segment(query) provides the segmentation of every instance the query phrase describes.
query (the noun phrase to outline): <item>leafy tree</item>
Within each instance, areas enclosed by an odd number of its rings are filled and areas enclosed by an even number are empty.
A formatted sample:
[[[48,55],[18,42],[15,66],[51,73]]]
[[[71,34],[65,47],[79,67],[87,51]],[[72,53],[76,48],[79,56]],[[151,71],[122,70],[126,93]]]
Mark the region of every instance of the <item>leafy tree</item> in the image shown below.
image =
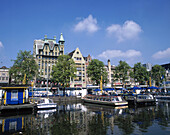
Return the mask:
[[[68,86],[69,82],[70,84],[70,79],[76,77],[75,73],[76,71],[75,63],[74,62],[69,55],[60,55],[57,60],[57,61],[56,65],[53,66],[51,76],[52,74],[52,80],[56,81],[56,82],[61,84],[64,89],[64,95],[65,93],[65,87]]]
[[[117,67],[116,65],[115,72],[115,77],[121,80],[122,80],[124,86],[125,82],[125,81],[128,77],[128,72],[131,67],[124,61],[119,61],[119,65]]]
[[[93,59],[89,64],[88,68],[87,66],[87,71],[88,77],[90,77],[92,81],[93,81],[98,85],[100,82],[101,76],[104,76],[101,78],[103,78],[102,82],[107,83],[107,79],[108,81],[107,77],[107,73],[105,68],[104,67],[104,63],[103,62],[96,59]]]
[[[38,66],[35,60],[35,59],[31,53],[31,51],[22,51],[20,50],[17,56],[17,59],[15,60],[11,60],[15,62],[14,63],[12,67],[11,67],[9,72],[11,80],[12,79],[14,79],[14,83],[19,84],[20,82],[21,84],[24,79],[24,75],[26,74],[26,83],[27,85],[29,81],[34,79],[35,76],[38,75]]]
[[[130,75],[132,77],[133,76],[134,80],[140,83],[141,84],[145,84],[146,81],[149,80],[149,72],[145,69],[147,68],[141,65],[143,64],[139,63],[136,63],[134,66],[133,71],[133,75]]]
[[[160,86],[160,82],[161,84],[163,80],[161,79],[163,75],[165,78],[165,70],[162,66],[158,65],[154,65],[152,68],[151,73],[153,81],[154,79],[155,81],[157,86]]]

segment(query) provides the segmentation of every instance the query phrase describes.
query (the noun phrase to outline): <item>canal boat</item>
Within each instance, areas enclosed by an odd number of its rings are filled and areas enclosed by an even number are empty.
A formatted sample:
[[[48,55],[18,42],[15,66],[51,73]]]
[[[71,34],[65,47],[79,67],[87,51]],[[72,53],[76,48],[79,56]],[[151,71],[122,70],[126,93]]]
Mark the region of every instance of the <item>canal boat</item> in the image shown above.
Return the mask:
[[[156,103],[156,100],[153,95],[149,94],[139,94],[133,95],[135,94],[128,94],[130,95],[125,95],[124,98],[129,104],[134,105],[151,105]]]
[[[57,103],[54,103],[52,99],[46,98],[40,98],[39,100],[38,98],[37,105],[37,109],[52,109],[57,107]]]
[[[83,100],[83,101],[87,103],[91,103],[105,105],[117,106],[121,106],[128,105],[128,102],[124,100],[121,96],[109,96],[95,95],[87,95],[81,99]]]
[[[146,105],[155,104],[156,102],[156,100],[153,95],[149,94],[140,94],[136,95],[136,101],[135,99],[136,104],[141,104]]]

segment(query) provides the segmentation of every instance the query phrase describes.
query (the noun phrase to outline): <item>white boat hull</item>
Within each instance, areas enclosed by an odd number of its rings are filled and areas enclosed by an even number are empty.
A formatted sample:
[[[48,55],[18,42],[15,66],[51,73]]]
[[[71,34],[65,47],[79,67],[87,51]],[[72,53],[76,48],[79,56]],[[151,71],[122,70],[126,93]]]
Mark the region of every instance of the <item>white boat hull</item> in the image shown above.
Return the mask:
[[[105,101],[94,100],[85,98],[83,98],[83,101],[89,103],[101,104],[105,105],[118,106],[123,106],[128,105],[128,102],[124,101],[117,102]]]
[[[37,104],[37,109],[49,109],[56,108],[58,106],[55,104]]]

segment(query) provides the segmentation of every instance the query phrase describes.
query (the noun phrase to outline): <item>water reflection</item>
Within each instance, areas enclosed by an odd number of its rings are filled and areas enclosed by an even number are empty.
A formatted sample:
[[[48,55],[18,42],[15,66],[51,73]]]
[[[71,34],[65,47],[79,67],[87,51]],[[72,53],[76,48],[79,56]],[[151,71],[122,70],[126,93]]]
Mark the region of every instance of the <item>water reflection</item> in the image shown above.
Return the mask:
[[[0,117],[0,126],[1,130],[0,134],[17,133],[21,133],[27,135],[33,134],[31,135],[47,134],[51,135],[56,134],[73,134],[77,135],[82,134],[88,135],[103,134],[101,135],[110,134],[170,134],[170,103],[166,102],[160,102],[156,106],[140,107],[137,108],[133,107],[117,107],[115,108],[107,106],[97,106],[93,104],[83,104],[79,103],[71,104],[66,104],[58,105],[56,109],[50,110],[44,110],[38,111],[33,114],[25,115],[21,115],[9,117]]]

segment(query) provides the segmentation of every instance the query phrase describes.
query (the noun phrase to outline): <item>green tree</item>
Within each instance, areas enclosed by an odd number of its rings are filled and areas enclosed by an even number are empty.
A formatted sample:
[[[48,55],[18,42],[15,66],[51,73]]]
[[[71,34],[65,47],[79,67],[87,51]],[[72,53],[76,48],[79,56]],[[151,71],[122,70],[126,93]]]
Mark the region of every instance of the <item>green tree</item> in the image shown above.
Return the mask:
[[[14,63],[12,67],[11,67],[9,72],[11,80],[12,79],[14,79],[14,83],[17,84],[22,83],[23,79],[24,81],[24,76],[26,73],[26,84],[28,84],[28,82],[34,79],[38,74],[38,66],[35,60],[35,59],[31,53],[31,51],[22,51],[20,50],[17,56],[17,59],[15,60],[11,60],[15,62]]]
[[[56,82],[61,84],[64,89],[64,95],[65,93],[65,87],[68,86],[69,82],[70,84],[70,79],[76,77],[75,73],[76,71],[75,63],[74,62],[69,55],[60,55],[57,60],[57,61],[56,65],[53,66],[51,76],[52,74],[52,80],[56,81]]]
[[[119,61],[119,65],[117,67],[116,65],[115,72],[115,77],[121,80],[122,80],[123,86],[124,87],[125,82],[126,78],[127,80],[129,75],[128,76],[128,72],[131,67],[124,61]]]
[[[133,72],[133,77],[135,81],[140,82],[138,83],[142,85],[146,83],[145,82],[149,80],[149,72],[145,69],[147,68],[141,65],[143,64],[139,63],[137,63],[134,65]]]
[[[99,82],[100,84],[101,76],[104,76],[101,78],[103,78],[102,82],[107,83],[107,79],[108,81],[107,76],[108,76],[105,68],[104,67],[104,63],[103,62],[98,60],[99,59],[93,59],[89,64],[87,68],[87,73],[89,78],[90,77],[92,81],[94,81],[98,86]]]
[[[158,65],[154,65],[152,68],[151,73],[153,81],[154,79],[155,81],[157,86],[160,86],[160,82],[161,84],[163,80],[161,78],[163,75],[165,78],[165,70],[162,66]]]

